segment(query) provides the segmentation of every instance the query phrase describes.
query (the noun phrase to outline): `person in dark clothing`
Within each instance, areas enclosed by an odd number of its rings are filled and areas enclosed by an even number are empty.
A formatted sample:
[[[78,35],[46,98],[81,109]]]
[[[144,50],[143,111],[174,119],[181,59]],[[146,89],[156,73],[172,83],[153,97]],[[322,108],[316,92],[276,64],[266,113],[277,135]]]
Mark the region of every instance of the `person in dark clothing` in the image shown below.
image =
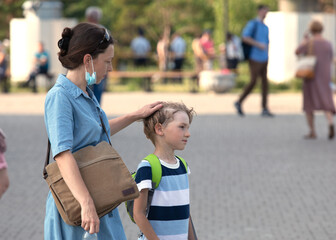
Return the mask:
[[[264,117],[271,117],[275,116],[268,110],[267,102],[268,92],[267,68],[268,62],[269,30],[267,26],[265,25],[264,20],[268,12],[268,7],[265,5],[259,5],[257,18],[249,21],[243,30],[243,41],[251,46],[251,50],[249,58],[250,79],[250,83],[246,86],[243,92],[240,96],[237,102],[234,103],[234,107],[235,107],[239,116],[245,116],[241,106],[245,99],[253,89],[257,81],[257,77],[261,77],[262,93],[262,107],[263,109],[261,115]]]

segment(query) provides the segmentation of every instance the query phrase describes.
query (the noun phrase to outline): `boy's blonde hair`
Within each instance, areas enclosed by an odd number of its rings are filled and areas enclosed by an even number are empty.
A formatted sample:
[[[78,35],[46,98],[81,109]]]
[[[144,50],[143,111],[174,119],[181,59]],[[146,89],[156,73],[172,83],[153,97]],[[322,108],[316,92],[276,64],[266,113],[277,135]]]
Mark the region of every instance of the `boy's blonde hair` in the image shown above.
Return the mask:
[[[192,107],[189,109],[184,103],[172,102],[164,102],[162,103],[163,107],[151,115],[144,119],[143,118],[144,128],[144,132],[147,138],[151,140],[154,145],[155,145],[155,127],[158,123],[164,126],[165,126],[174,119],[174,114],[180,111],[184,112],[188,115],[189,119],[189,124],[191,124],[194,114],[195,116],[195,112]]]

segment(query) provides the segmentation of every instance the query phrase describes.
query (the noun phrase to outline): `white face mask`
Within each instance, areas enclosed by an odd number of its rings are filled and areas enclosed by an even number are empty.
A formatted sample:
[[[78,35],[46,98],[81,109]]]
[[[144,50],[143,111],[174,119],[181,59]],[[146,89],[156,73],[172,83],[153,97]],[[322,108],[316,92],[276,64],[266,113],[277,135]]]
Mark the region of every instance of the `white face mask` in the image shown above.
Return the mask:
[[[86,65],[85,68],[85,78],[87,82],[88,85],[92,85],[96,83],[96,72],[94,70],[93,61],[91,57],[92,71],[93,69],[92,77],[89,73],[86,68]]]

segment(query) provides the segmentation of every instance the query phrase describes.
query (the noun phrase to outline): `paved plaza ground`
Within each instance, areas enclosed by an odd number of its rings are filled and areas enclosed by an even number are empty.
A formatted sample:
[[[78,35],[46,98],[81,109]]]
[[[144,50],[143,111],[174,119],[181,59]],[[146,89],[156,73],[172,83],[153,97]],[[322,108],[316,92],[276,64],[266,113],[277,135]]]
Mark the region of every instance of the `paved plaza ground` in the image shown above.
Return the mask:
[[[146,103],[159,99],[181,101],[194,108],[198,114],[191,125],[191,137],[185,150],[176,154],[183,156],[190,165],[191,210],[199,238],[206,240],[336,240],[336,234],[336,141],[327,140],[327,125],[323,115],[318,114],[316,120],[318,140],[305,140],[301,137],[308,131],[301,110],[301,96],[297,94],[271,94],[270,99],[270,108],[277,116],[273,118],[260,118],[260,98],[258,94],[251,95],[244,106],[247,116],[242,118],[235,115],[232,105],[238,95],[233,94],[197,94],[123,93],[104,94],[102,106],[110,117],[131,111]],[[8,148],[7,157],[11,186],[0,201],[0,239],[9,240],[43,239],[43,221],[48,188],[42,177],[42,170],[45,157],[47,141],[43,118],[43,108],[44,94],[10,94],[0,96],[0,127],[6,132],[8,139]],[[112,143],[120,153],[129,169],[134,170],[141,158],[153,151],[153,145],[142,135],[142,123],[138,122],[112,137]],[[123,205],[119,207],[126,234],[128,239],[136,239],[137,227],[128,218]]]

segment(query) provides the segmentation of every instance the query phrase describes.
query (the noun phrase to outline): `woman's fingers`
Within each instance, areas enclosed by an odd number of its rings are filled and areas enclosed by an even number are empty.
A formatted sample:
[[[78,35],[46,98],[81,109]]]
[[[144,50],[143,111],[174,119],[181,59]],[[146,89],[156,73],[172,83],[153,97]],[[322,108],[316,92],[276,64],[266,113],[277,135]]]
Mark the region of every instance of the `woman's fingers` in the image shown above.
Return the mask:
[[[91,234],[100,232],[99,231],[99,227],[100,223],[99,219],[97,220],[93,220],[86,222],[82,222],[82,223],[81,227],[86,231],[90,233]]]
[[[159,109],[163,106],[161,101],[157,101],[157,102],[152,103],[148,105],[144,106],[144,114],[145,116],[143,117],[146,117],[150,115]]]
[[[90,234],[99,232],[99,227],[100,221],[95,209],[94,205],[86,205],[82,207],[82,214],[81,212],[82,219],[82,223],[81,225],[84,230],[89,232]]]
[[[82,221],[81,227],[86,231],[89,231],[90,229],[89,225],[86,223]]]
[[[151,104],[151,109],[152,107],[153,111],[156,111],[162,107],[162,101],[159,101]]]

